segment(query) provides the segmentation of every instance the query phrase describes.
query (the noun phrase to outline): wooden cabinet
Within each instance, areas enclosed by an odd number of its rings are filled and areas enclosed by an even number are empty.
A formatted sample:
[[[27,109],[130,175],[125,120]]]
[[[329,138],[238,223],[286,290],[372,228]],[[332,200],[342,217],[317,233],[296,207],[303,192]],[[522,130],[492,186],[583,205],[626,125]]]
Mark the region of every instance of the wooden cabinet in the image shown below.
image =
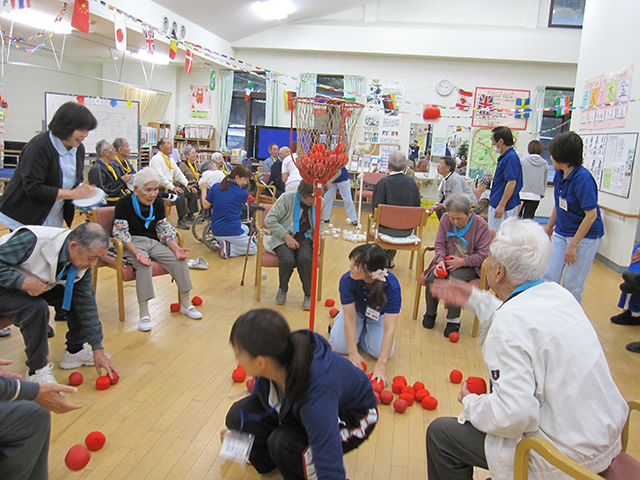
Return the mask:
[[[167,123],[155,122],[149,122],[148,126],[157,129],[157,138],[156,142],[163,138],[168,138],[168,139],[172,138],[173,134],[171,130],[171,125]]]
[[[215,151],[215,141],[213,138],[209,139],[185,138],[183,137],[174,137],[174,147],[181,151],[187,146],[195,147],[198,152],[211,152]]]

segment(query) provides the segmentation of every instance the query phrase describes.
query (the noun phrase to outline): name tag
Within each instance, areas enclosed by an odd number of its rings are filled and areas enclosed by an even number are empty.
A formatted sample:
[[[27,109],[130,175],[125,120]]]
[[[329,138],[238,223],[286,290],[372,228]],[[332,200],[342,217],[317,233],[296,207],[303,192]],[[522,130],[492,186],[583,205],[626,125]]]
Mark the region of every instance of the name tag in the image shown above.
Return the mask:
[[[559,197],[559,207],[565,211],[569,210],[568,209],[568,205],[566,199],[562,197]]]
[[[379,321],[380,316],[380,312],[376,310],[369,306],[368,305],[365,314],[366,317],[374,321]]]
[[[228,431],[225,433],[219,456],[243,464],[248,463],[251,450],[254,440],[254,435],[237,431]]]

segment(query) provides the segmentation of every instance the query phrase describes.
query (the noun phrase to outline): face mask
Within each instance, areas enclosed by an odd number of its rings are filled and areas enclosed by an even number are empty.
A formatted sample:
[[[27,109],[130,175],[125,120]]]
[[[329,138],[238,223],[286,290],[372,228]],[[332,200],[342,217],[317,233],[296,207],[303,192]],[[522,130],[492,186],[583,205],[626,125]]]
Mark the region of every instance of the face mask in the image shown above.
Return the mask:
[[[501,150],[499,146],[498,145],[494,145],[493,148],[496,153],[500,154],[501,152]]]

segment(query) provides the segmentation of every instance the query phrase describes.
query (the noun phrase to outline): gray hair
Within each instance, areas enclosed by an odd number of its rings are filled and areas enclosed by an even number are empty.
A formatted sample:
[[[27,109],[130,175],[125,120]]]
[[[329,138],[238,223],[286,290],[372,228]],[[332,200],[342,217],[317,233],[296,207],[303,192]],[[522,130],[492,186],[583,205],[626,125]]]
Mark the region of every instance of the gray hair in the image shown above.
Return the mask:
[[[215,161],[220,160],[224,161],[224,156],[219,152],[214,152],[211,157],[212,160]]]
[[[535,281],[543,278],[551,253],[551,242],[541,225],[532,220],[520,220],[516,218],[511,218],[503,222],[490,246],[493,262],[500,264],[505,267],[507,278],[512,285],[517,286],[529,281]]]
[[[70,232],[68,239],[68,243],[76,241],[81,250],[92,251],[99,248],[108,248],[110,245],[110,239],[109,235],[101,225],[97,223],[83,223]]]
[[[188,146],[184,148],[182,154],[184,159],[185,158],[186,158],[190,152],[191,150],[195,150],[195,147],[191,146]]]
[[[398,150],[389,153],[388,159],[389,165],[391,171],[404,171],[408,163],[407,159],[403,153]]]
[[[104,139],[102,139],[96,143],[96,152],[99,158],[100,157],[101,157],[105,149],[105,145],[109,143]]]
[[[444,203],[445,210],[448,212],[458,212],[466,214],[464,215],[469,215],[472,207],[471,201],[464,195],[460,194],[447,198]]]
[[[209,170],[211,170],[211,167],[215,167],[217,170],[217,168],[214,162],[210,160],[203,161],[200,167],[200,173],[203,173]]]
[[[152,182],[155,182],[159,184],[159,178],[156,172],[150,167],[145,167],[136,173],[133,178],[133,186],[141,189],[146,185]]]
[[[117,151],[124,146],[127,141],[123,138],[121,137],[117,137],[119,138],[114,139],[112,143],[114,149]]]

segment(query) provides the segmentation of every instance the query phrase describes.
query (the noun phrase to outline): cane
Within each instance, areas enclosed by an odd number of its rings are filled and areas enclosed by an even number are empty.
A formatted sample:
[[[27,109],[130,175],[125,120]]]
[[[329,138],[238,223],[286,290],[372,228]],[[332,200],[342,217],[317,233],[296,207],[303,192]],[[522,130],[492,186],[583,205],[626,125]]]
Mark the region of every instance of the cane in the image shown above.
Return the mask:
[[[247,244],[247,248],[245,258],[242,278],[240,286],[244,286],[244,282],[245,278],[251,242],[251,238],[253,238],[254,232],[257,234],[257,230],[255,226],[255,220],[256,210],[264,211],[265,210],[264,206],[259,205],[255,204],[251,204],[249,208],[253,210],[253,215],[251,225],[251,229],[254,230],[249,232],[249,240]]]

